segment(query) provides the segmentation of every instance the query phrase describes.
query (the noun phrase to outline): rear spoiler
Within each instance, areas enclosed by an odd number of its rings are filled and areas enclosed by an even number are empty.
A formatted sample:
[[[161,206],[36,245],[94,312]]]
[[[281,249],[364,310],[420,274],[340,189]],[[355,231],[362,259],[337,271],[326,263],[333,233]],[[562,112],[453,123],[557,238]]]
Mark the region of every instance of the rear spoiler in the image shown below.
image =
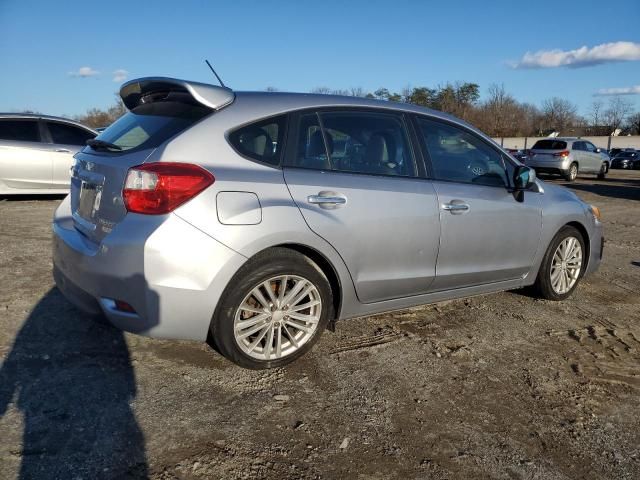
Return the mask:
[[[214,110],[218,110],[232,103],[235,98],[234,92],[229,88],[196,82],[164,77],[147,77],[129,81],[122,85],[120,91],[120,95],[126,107],[130,110],[144,102],[144,98],[155,93],[159,94],[163,92],[170,93],[174,92],[187,93],[197,102],[205,106]]]

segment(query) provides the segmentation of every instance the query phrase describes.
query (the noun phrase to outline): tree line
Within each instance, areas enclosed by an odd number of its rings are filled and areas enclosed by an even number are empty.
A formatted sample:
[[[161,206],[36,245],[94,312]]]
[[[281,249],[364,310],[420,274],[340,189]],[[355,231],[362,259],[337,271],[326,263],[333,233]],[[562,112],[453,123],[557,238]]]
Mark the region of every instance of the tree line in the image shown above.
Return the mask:
[[[313,88],[310,93],[353,96],[419,105],[452,114],[472,124],[492,137],[545,136],[555,131],[565,135],[609,135],[616,130],[621,134],[640,134],[640,112],[634,112],[633,104],[623,96],[612,96],[606,102],[600,98],[594,99],[586,116],[579,115],[577,106],[566,99],[554,97],[544,100],[539,106],[519,101],[500,84],[490,84],[485,97],[481,98],[479,84],[467,82],[457,82],[435,87],[406,87],[397,93],[383,87],[371,92],[359,87],[347,89],[332,89],[328,87]],[[105,109],[93,108],[74,119],[94,128],[107,126],[127,111],[117,93],[115,105]],[[266,91],[278,91],[273,87],[267,87]]]

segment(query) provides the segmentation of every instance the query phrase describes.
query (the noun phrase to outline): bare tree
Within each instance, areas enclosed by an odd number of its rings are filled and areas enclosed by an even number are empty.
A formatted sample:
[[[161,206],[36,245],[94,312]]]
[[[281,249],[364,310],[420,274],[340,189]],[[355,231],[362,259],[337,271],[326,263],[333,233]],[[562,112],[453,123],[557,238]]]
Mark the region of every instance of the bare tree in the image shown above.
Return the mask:
[[[330,94],[334,91],[330,88],[325,86],[319,86],[321,87],[316,87],[311,90],[311,93],[318,94]]]
[[[275,87],[271,86],[267,86],[265,90],[265,91],[270,92],[276,92],[279,90]]]
[[[94,108],[90,109],[83,115],[76,116],[75,119],[80,122],[90,127],[94,128],[105,127],[109,125],[125,114],[127,110],[118,93],[115,94],[116,99],[115,104],[105,110]]]
[[[622,127],[627,116],[632,112],[633,104],[628,100],[620,96],[615,96],[610,99],[607,110],[604,112],[604,116],[607,122],[611,127],[613,131],[614,131]]]
[[[544,129],[549,130],[561,131],[574,124],[576,120],[577,107],[567,100],[557,97],[552,97],[552,98],[545,100],[542,105],[542,113]]]
[[[591,105],[589,114],[591,122],[591,126],[600,126],[602,119],[602,112],[604,104],[602,100],[594,100]]]
[[[638,112],[633,114],[628,117],[628,123],[629,129],[631,134],[640,135],[640,112]]]

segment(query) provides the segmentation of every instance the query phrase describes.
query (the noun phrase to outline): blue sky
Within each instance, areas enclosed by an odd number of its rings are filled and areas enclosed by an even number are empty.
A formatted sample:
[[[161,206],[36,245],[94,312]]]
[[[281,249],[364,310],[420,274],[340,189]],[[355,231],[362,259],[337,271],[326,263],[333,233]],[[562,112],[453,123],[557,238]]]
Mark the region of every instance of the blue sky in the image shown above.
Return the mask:
[[[640,90],[640,2],[636,0],[616,0],[615,9],[602,1],[536,2],[434,1],[280,1],[163,1],[144,2],[105,0],[97,2],[71,1],[0,0],[0,111],[36,110],[47,114],[76,115],[91,107],[106,107],[112,103],[123,77],[170,76],[208,82],[214,81],[202,59],[209,58],[226,84],[237,90],[261,90],[271,85],[283,91],[308,91],[314,87],[378,89],[382,85],[395,92],[406,86],[429,86],[458,81],[478,82],[483,94],[491,83],[502,83],[518,100],[539,104],[546,98],[557,95],[573,101],[585,115],[597,91],[614,88]],[[524,54],[560,49],[556,54],[523,58]],[[626,96],[640,110],[640,93]],[[522,67],[546,65],[548,68],[513,68],[519,61]],[[632,60],[597,63],[622,58]],[[629,42],[598,47],[613,42]]]

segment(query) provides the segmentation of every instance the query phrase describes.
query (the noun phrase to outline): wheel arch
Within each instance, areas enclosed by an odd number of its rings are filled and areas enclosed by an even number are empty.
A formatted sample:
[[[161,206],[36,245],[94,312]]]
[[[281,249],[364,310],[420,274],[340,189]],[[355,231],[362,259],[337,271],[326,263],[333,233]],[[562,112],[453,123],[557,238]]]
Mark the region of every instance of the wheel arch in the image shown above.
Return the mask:
[[[334,321],[340,318],[340,313],[342,305],[343,293],[340,278],[334,266],[326,256],[316,249],[299,243],[283,243],[266,248],[265,251],[274,248],[285,248],[293,250],[304,255],[314,262],[326,276],[331,287],[334,310],[334,318],[330,320]]]
[[[568,226],[575,228],[579,231],[582,236],[586,251],[584,256],[585,260],[585,266],[582,270],[581,276],[587,270],[590,257],[591,248],[591,244],[589,235],[588,231],[585,226],[581,223],[577,221],[571,221],[562,226],[561,228]],[[559,228],[558,232],[561,230]]]

